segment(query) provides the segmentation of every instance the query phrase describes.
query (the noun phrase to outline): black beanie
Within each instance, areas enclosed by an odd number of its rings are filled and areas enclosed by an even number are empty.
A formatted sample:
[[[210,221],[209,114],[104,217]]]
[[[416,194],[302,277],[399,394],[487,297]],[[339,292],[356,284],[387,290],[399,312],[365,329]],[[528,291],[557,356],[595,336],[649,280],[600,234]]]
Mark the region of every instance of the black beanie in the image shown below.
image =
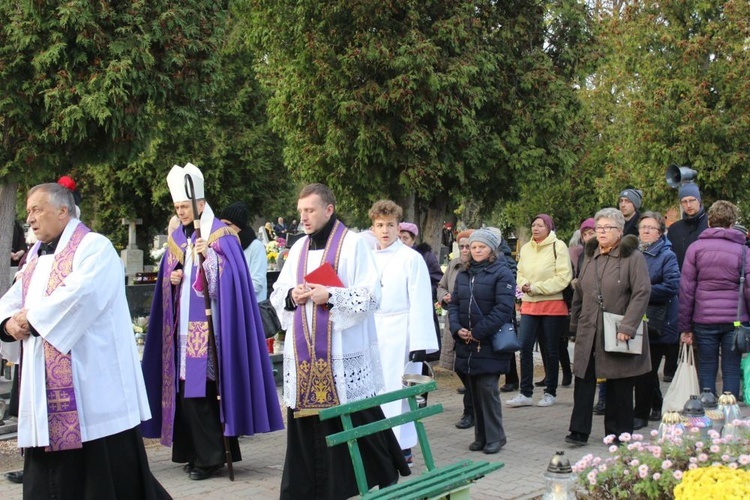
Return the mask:
[[[242,230],[247,226],[248,220],[248,209],[244,202],[238,201],[224,208],[220,214],[218,219],[228,220]]]

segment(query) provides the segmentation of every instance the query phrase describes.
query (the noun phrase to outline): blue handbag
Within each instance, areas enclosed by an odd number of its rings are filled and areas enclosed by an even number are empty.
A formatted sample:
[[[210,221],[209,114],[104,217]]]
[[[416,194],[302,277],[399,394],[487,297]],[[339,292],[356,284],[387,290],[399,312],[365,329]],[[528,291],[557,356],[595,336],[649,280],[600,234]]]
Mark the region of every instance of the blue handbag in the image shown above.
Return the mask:
[[[492,337],[492,347],[494,352],[499,353],[506,353],[513,354],[521,349],[521,344],[514,325],[511,321],[503,325]]]

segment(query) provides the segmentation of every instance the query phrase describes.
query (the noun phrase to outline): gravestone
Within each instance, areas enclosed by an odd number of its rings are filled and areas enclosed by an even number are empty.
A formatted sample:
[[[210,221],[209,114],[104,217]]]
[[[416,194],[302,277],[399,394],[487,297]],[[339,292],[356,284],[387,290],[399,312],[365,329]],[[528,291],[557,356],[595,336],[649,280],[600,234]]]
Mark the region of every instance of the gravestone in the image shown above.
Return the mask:
[[[121,250],[121,259],[125,268],[125,272],[128,282],[132,282],[136,274],[143,271],[143,265],[144,259],[142,250],[138,249],[136,242],[136,225],[142,224],[142,219],[123,219],[121,224],[129,226],[128,233],[128,244],[125,250]]]

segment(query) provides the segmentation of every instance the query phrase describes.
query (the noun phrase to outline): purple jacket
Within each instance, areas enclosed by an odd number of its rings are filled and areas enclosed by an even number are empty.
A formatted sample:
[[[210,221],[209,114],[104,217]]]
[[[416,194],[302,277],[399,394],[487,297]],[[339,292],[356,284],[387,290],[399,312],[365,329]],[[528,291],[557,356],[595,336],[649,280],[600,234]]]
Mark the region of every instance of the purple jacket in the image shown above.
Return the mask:
[[[679,292],[679,319],[678,324],[680,332],[693,332],[693,323],[710,324],[731,323],[736,320],[737,314],[739,279],[741,266],[741,251],[746,253],[744,298],[747,305],[750,301],[750,250],[745,245],[745,236],[735,229],[709,228],[701,233],[698,239],[688,247],[683,264]],[[750,316],[746,306],[742,306],[741,321],[747,321]]]

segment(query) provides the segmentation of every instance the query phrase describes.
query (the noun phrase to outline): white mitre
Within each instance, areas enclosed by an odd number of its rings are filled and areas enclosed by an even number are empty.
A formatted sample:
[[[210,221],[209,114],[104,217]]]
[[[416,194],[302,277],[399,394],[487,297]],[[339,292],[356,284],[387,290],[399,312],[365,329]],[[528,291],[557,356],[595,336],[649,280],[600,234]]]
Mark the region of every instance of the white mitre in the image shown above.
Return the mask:
[[[168,187],[174,203],[191,200],[186,190],[185,176],[189,174],[193,182],[194,192],[194,199],[199,200],[205,198],[204,189],[204,178],[200,169],[191,163],[187,163],[184,168],[174,164],[167,177]]]

